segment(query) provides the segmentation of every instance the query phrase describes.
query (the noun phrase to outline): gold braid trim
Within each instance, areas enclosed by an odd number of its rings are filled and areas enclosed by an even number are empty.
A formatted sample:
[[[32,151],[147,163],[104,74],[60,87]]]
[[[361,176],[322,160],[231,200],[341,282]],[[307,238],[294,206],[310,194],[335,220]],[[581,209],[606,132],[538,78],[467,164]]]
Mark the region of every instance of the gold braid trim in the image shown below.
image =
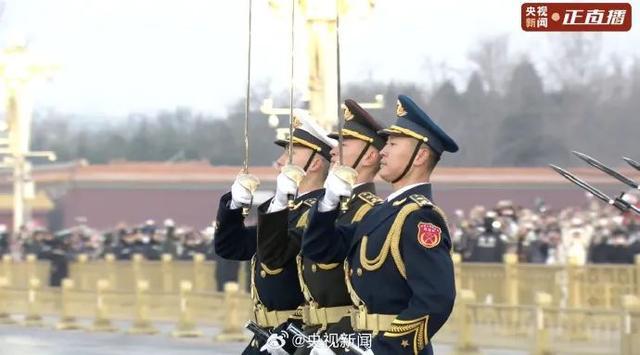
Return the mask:
[[[353,223],[360,222],[365,215],[371,210],[372,206],[368,204],[363,204],[356,212],[353,217],[351,223]]]
[[[316,264],[321,270],[325,270],[326,271],[334,269],[340,265],[340,263],[336,263],[324,264],[318,263]]]
[[[398,270],[404,279],[408,278],[407,277],[405,264],[403,260],[402,256],[400,252],[400,240],[402,233],[402,229],[405,221],[409,214],[421,208],[421,206],[415,203],[411,203],[403,207],[400,211],[394,222],[387,238],[391,240],[390,246],[391,250],[392,257],[395,263]]]
[[[442,209],[435,205],[433,205],[433,209],[436,213],[440,215],[440,216],[443,220],[444,221],[447,228],[448,229],[449,227],[448,220],[446,216],[446,215]]]
[[[361,299],[359,297],[353,288],[349,274],[349,264],[348,260],[345,260],[343,266],[345,278],[345,283],[349,294],[353,304],[354,305],[359,307],[362,303]]]
[[[433,209],[443,220],[445,224],[446,230],[447,228],[447,233],[449,233],[449,227],[448,220],[444,211],[437,206],[435,205],[433,205]],[[453,240],[451,240],[452,245],[451,247],[450,254],[454,254]]]
[[[307,210],[300,216],[296,224],[295,228],[306,228],[307,224],[308,226],[309,218],[309,214],[310,210]]]
[[[256,286],[255,281],[255,272],[256,256],[254,255],[251,260],[251,272],[250,276],[251,280],[250,288],[251,298],[255,306],[262,303],[259,297]]]
[[[296,320],[302,320],[303,316],[303,306],[299,306],[289,318],[289,319]]]
[[[379,269],[386,260],[390,250],[399,273],[406,279],[406,268],[400,252],[399,244],[403,225],[409,214],[421,208],[421,206],[416,203],[411,203],[402,207],[395,219],[388,233],[379,255],[372,259],[368,259],[366,255],[366,249],[368,241],[368,237],[363,235],[360,251],[360,261],[364,269],[368,271],[375,271]]]
[[[296,258],[297,271],[299,283],[301,287],[302,292],[307,302],[312,302],[313,298],[309,290],[304,278],[303,267],[303,259],[301,255],[302,254],[298,254]]]
[[[267,275],[271,275],[272,276],[280,274],[283,270],[284,268],[271,269],[266,266],[266,264],[262,263],[260,263],[261,268],[265,271]]]
[[[392,338],[397,338],[414,333],[413,338],[413,350],[415,355],[416,355],[422,350],[423,350],[428,342],[428,332],[427,328],[428,316],[429,315],[413,320],[401,320],[397,319],[393,321],[390,330],[384,333],[384,336]]]

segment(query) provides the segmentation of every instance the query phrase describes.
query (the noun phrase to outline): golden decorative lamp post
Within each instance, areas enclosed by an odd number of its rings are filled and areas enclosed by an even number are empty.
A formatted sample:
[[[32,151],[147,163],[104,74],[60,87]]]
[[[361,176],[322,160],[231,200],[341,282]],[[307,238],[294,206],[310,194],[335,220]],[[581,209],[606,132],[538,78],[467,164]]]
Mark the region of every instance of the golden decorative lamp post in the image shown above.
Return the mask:
[[[295,17],[304,19],[305,33],[305,39],[307,46],[308,78],[306,90],[303,95],[309,102],[309,115],[324,128],[330,131],[337,126],[338,119],[337,115],[339,103],[337,94],[339,77],[337,22],[339,12],[340,19],[346,15],[364,16],[374,8],[374,0],[297,0],[296,8],[299,12]],[[269,124],[275,129],[278,125],[278,115],[289,115],[289,108],[273,108],[273,99],[266,99],[261,107],[261,112],[269,116]],[[291,6],[291,0],[270,0],[269,5],[276,11]],[[375,102],[362,105],[366,108],[383,108],[383,95],[376,95]]]
[[[4,86],[6,113],[6,128],[9,138],[3,142],[7,144],[0,149],[0,154],[5,155],[4,164],[13,168],[13,228],[14,232],[30,221],[30,213],[26,213],[25,200],[34,197],[34,189],[31,177],[31,166],[27,159],[33,157],[45,157],[52,161],[56,159],[55,152],[30,152],[31,126],[33,102],[31,89],[34,82],[43,78],[49,78],[56,67],[38,60],[27,51],[25,40],[14,39],[3,51],[0,57],[0,77]]]

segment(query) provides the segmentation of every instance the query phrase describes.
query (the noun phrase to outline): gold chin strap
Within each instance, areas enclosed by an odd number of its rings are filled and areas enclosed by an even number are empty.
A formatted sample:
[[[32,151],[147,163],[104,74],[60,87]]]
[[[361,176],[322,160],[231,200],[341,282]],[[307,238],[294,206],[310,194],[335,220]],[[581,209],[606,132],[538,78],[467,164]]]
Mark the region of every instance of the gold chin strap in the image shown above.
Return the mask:
[[[422,144],[422,141],[418,140],[411,156],[404,171],[399,175],[400,176],[391,182],[395,183],[401,180],[409,171],[418,152]]]

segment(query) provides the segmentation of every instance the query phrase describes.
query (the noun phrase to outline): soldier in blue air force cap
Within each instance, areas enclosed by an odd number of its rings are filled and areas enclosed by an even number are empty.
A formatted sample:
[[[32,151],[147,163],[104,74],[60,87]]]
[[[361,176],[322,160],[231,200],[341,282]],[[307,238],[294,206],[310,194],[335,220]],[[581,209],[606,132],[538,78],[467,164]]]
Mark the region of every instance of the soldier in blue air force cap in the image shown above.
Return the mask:
[[[303,238],[302,254],[315,261],[325,263],[344,262],[347,284],[354,307],[351,313],[351,324],[357,332],[372,335],[371,347],[366,353],[378,355],[433,354],[431,339],[447,320],[454,304],[455,288],[453,265],[450,254],[452,245],[445,215],[431,200],[430,177],[443,152],[457,152],[459,146],[430,117],[407,96],[399,95],[396,123],[380,132],[389,138],[382,152],[380,176],[393,185],[393,192],[385,201],[374,206],[359,222],[345,226],[334,223],[339,214],[336,201],[325,197],[333,190],[342,194],[350,186],[332,172],[325,183],[326,193],[310,211],[310,219]]]

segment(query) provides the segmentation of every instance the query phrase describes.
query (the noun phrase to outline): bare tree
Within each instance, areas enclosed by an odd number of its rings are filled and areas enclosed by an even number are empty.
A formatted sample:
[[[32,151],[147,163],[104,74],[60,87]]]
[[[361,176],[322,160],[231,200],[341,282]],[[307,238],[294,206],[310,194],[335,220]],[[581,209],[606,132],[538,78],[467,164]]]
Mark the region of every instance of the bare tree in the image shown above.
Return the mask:
[[[561,88],[571,90],[587,88],[588,84],[602,74],[603,70],[602,59],[601,55],[602,51],[602,36],[598,33],[587,33],[580,32],[568,34],[564,33],[555,37],[552,43],[551,55],[547,61],[547,67],[549,72],[550,78],[558,83]]]
[[[489,92],[498,93],[503,93],[511,70],[509,55],[509,41],[507,35],[496,35],[498,36],[489,37],[478,42],[477,46],[469,52],[468,56],[469,60],[477,66],[477,70],[485,82]]]

